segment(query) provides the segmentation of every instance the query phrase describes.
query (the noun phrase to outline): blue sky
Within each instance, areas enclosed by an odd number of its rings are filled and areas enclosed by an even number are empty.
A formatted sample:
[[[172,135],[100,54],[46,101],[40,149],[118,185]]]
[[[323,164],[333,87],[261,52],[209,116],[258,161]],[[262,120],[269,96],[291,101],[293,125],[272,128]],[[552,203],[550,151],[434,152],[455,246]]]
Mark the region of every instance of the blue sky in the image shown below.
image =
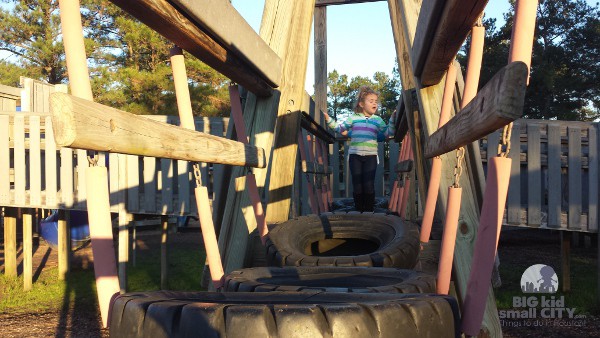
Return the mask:
[[[369,3],[363,3],[348,5],[329,6],[327,10],[327,23],[328,59],[327,66],[328,72],[335,70],[350,77],[359,76],[371,77],[375,72],[380,71],[391,74],[394,66],[396,55],[388,8],[387,1]],[[233,0],[232,4],[253,28],[258,32],[264,5],[264,0]],[[490,0],[486,9],[486,16],[494,17],[503,22],[502,15],[509,7],[509,0]],[[310,47],[307,70],[307,77],[305,86],[308,93],[312,94],[314,81],[313,40],[311,33]]]

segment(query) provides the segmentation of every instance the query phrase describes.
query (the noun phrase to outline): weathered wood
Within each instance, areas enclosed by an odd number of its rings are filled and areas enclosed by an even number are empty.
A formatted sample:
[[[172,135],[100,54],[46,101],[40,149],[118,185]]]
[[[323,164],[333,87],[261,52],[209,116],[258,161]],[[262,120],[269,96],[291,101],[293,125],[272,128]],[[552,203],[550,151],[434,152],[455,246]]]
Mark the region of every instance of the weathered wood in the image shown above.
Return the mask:
[[[276,87],[280,84],[282,61],[228,1],[216,0],[173,0],[172,3],[179,9],[186,13],[188,18],[192,19],[194,23],[223,46],[242,60],[253,67],[271,86]]]
[[[10,98],[16,101],[17,100],[21,98],[21,89],[19,88],[9,86],[0,84],[0,97],[5,98]]]
[[[57,225],[58,229],[58,280],[65,280],[66,276],[70,269],[70,264],[69,260],[70,250],[69,228],[70,224],[69,215],[69,211],[63,210],[59,210],[58,213],[59,213]]]
[[[164,290],[168,289],[168,228],[169,225],[168,220],[168,216],[163,215],[161,218],[161,248],[160,271],[160,289]]]
[[[29,126],[30,130],[29,135],[30,144],[29,151],[29,176],[30,180],[29,187],[30,198],[29,203],[30,206],[41,206],[41,184],[42,176],[41,153],[40,116],[29,115]]]
[[[315,5],[315,7],[319,7],[331,5],[339,5],[350,4],[363,3],[374,2],[385,1],[383,0],[316,0]]]
[[[432,48],[431,43],[440,19],[443,10],[445,5],[448,1],[444,0],[430,0],[422,2],[422,3],[417,22],[417,28],[414,39],[412,51],[411,52],[413,71],[416,77],[421,75],[426,58],[429,51]],[[441,77],[450,64],[451,60],[447,60],[450,61],[446,67],[441,73]]]
[[[560,157],[561,157],[561,148],[560,125],[552,124],[547,126],[548,144],[548,209],[548,218],[547,222],[549,227],[558,228],[561,226],[561,221],[560,217],[561,213],[561,189],[562,185]]]
[[[161,196],[161,213],[164,214],[168,213],[172,211],[173,201],[173,176],[174,170],[173,165],[173,161],[168,159],[164,158],[160,160],[161,164],[161,183],[162,183],[160,192]]]
[[[69,148],[60,148],[60,186],[61,206],[65,208],[72,208],[74,204],[74,196],[73,157],[73,150]]]
[[[17,277],[17,225],[16,219],[17,215],[17,208],[7,207],[9,208],[5,208],[4,223],[4,274],[8,276]]]
[[[433,85],[439,82],[443,77],[448,67],[452,62],[460,48],[487,4],[488,0],[449,0],[444,2],[443,9],[440,18],[432,17],[437,25],[435,33],[431,38],[429,44],[427,40],[423,41],[425,47],[430,46],[427,53],[418,53],[419,56],[428,55],[422,64],[423,68],[422,72],[415,71],[415,75],[421,79],[421,83],[425,86]],[[415,47],[417,42],[417,37],[421,29],[418,25],[415,40]],[[416,62],[413,53],[413,64]]]
[[[33,252],[32,225],[33,216],[32,209],[29,208],[24,211],[23,216],[23,268],[24,290],[27,291],[31,290],[32,286],[33,266],[32,262]]]
[[[47,141],[45,148],[45,191],[46,207],[52,208],[57,206],[57,157],[56,145],[54,141],[54,134],[50,116],[45,117],[46,127],[46,132],[45,136]]]
[[[129,252],[129,222],[127,212],[128,192],[128,158],[131,156],[125,155],[121,155],[113,154],[117,156],[115,167],[110,169],[117,173],[116,178],[117,188],[114,193],[116,199],[118,211],[118,264],[119,286],[122,293],[127,291],[127,268]]]
[[[183,160],[260,167],[265,167],[265,157],[263,149],[207,134],[197,132],[158,122],[99,104],[61,93],[53,93],[50,99],[53,116],[52,120],[55,132],[55,138],[57,145],[99,151],[107,151],[128,154],[158,157]]]
[[[521,62],[514,62],[504,67],[484,86],[473,100],[453,118],[436,132],[432,134],[427,145],[427,150],[425,156],[429,158],[440,155],[477,140],[517,119],[522,115],[528,71],[527,66]]]
[[[540,144],[540,127],[536,124],[529,124],[527,127],[528,142],[527,140],[528,150],[527,172],[528,176],[528,199],[527,203],[528,207],[528,224],[535,227],[541,224],[542,189],[542,176],[540,158],[541,145]]]
[[[398,173],[406,173],[412,171],[413,167],[413,161],[411,160],[405,160],[400,162],[395,165],[395,172]]]
[[[333,142],[333,147],[331,160],[331,164],[332,168],[336,168],[336,170],[333,170],[332,181],[333,181],[332,185],[333,195],[334,198],[340,197],[340,178],[341,172],[340,168],[339,149],[339,142]]]
[[[144,210],[147,212],[154,212],[156,209],[156,185],[157,181],[156,168],[156,163],[157,159],[150,157],[143,157],[143,165],[144,199]]]
[[[521,165],[519,160],[521,147],[520,140],[520,125],[513,125],[512,133],[510,141],[511,143],[511,151],[509,155],[512,160],[511,171],[511,181],[509,186],[507,208],[507,219],[509,224],[520,224],[521,220]]]
[[[315,174],[326,175],[331,174],[333,170],[331,166],[325,166],[321,164],[310,162],[303,161],[301,165],[301,169],[303,173]]]
[[[14,196],[15,204],[22,206],[24,206],[26,199],[25,195],[26,181],[26,171],[25,148],[25,140],[24,115],[15,116],[14,121],[15,121],[14,134],[15,143],[13,160],[14,158],[14,172],[15,176],[14,185]]]
[[[568,156],[569,160],[568,167],[568,189],[569,207],[568,212],[569,216],[568,223],[568,228],[571,230],[577,230],[581,229],[581,221],[580,217],[582,210],[582,185],[581,162],[581,131],[579,127],[568,127]]]
[[[598,232],[598,196],[599,192],[598,167],[598,140],[596,127],[592,124],[588,129],[589,148],[588,159],[589,157],[588,174],[588,225],[587,230],[593,232]]]
[[[171,3],[165,0],[110,0],[115,4],[169,40],[223,74],[259,96],[270,96],[272,92],[271,85],[256,72],[252,70],[251,66],[242,60],[232,51],[236,47],[231,45],[230,50],[222,46],[200,28],[187,16],[174,7]],[[219,19],[223,18],[219,14]]]
[[[8,178],[10,174],[10,161],[9,138],[9,116],[0,115],[0,178]],[[10,200],[10,179],[0,179],[0,205],[9,205],[11,201]]]
[[[330,144],[335,142],[335,136],[327,130],[318,124],[315,120],[311,118],[309,114],[308,114],[303,111],[301,117],[301,127],[317,137],[318,138]]]

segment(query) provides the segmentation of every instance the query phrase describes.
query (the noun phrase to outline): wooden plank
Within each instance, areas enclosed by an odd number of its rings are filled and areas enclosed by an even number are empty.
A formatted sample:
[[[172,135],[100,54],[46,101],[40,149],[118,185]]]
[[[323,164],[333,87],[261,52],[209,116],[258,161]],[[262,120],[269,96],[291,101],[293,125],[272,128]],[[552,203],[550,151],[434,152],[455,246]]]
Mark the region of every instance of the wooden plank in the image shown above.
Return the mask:
[[[241,60],[249,65],[273,87],[277,87],[281,80],[282,61],[279,57],[254,30],[228,1],[216,0],[173,0],[172,2],[200,27],[204,31]]]
[[[128,212],[134,213],[140,211],[140,184],[139,161],[139,157],[134,155],[130,155],[126,156],[126,162],[127,191],[127,208]]]
[[[527,132],[528,138],[527,143],[528,147],[527,151],[528,159],[527,163],[528,187],[528,200],[527,204],[528,225],[535,227],[539,227],[541,223],[542,190],[542,177],[540,159],[540,153],[541,149],[540,140],[540,126],[536,124],[527,124]]]
[[[29,118],[29,172],[30,182],[29,186],[30,198],[29,205],[38,207],[42,205],[41,196],[41,182],[42,178],[41,151],[40,116],[30,115]]]
[[[173,161],[168,159],[160,159],[161,165],[161,180],[162,184],[160,188],[161,198],[161,209],[160,211],[162,215],[169,213],[173,210],[173,169]]]
[[[412,51],[411,52],[413,71],[416,77],[422,74],[424,64],[428,53],[431,48],[434,48],[431,43],[440,19],[444,6],[448,2],[445,0],[432,0],[422,2],[422,3],[417,22],[417,30],[414,38]],[[450,64],[449,62],[446,68],[447,69]]]
[[[589,161],[588,170],[588,223],[587,227],[590,232],[598,232],[598,197],[599,191],[598,168],[598,141],[596,125],[591,125],[588,129],[588,152]]]
[[[168,216],[164,215],[161,218],[161,248],[160,271],[160,289],[164,290],[168,289],[168,228]]]
[[[175,44],[204,62],[211,67],[259,96],[270,96],[272,92],[271,85],[233,52],[234,46],[230,50],[222,46],[200,28],[187,16],[174,7],[168,0],[110,0],[115,4]],[[220,14],[219,19],[224,18]]]
[[[14,119],[14,178],[14,201],[17,206],[25,206],[26,196],[25,197],[26,181],[26,173],[25,148],[25,140],[24,115],[17,115]]]
[[[5,98],[11,98],[16,101],[20,99],[21,97],[21,89],[19,88],[9,86],[0,84],[0,96],[1,96]]]
[[[568,203],[569,207],[568,212],[568,229],[573,230],[577,230],[581,229],[581,221],[580,217],[582,212],[582,186],[581,153],[581,129],[578,127],[568,127],[568,159]]]
[[[45,150],[44,154],[45,160],[45,206],[49,208],[53,208],[57,207],[57,184],[58,180],[57,167],[57,152],[56,145],[54,141],[54,134],[50,116],[46,116],[45,121],[46,128],[45,135]]]
[[[190,174],[187,161],[177,161],[177,183],[178,187],[177,204],[175,209],[175,213],[180,215],[187,214],[190,210]],[[206,180],[207,182],[210,176],[206,175]]]
[[[556,124],[550,124],[547,126],[548,148],[548,218],[547,222],[549,227],[554,228],[558,228],[562,226],[561,219],[561,206],[562,196],[561,192],[562,182],[561,165],[560,161],[561,153],[561,145],[560,126]]]
[[[16,277],[17,275],[17,223],[16,225],[17,209],[16,208],[8,207],[5,208],[4,221],[4,258],[4,274],[7,276]]]
[[[0,205],[7,205],[11,204],[10,197],[10,156],[11,152],[9,148],[9,116],[4,115],[0,115]]]
[[[87,200],[86,181],[86,173],[87,169],[90,165],[87,157],[87,151],[83,150],[77,150],[76,153],[77,163],[77,167],[76,171],[77,177],[75,184],[76,184],[77,198],[76,200],[77,204],[84,208],[86,204]],[[100,156],[98,153],[98,160]]]
[[[72,208],[74,201],[73,171],[73,150],[69,148],[60,148],[60,185],[61,207],[64,208]]]
[[[31,290],[33,281],[33,264],[32,260],[33,256],[32,219],[33,221],[32,209],[29,208],[24,211],[23,216],[23,270],[24,290],[27,291]]]
[[[59,216],[57,224],[58,230],[58,280],[65,280],[66,276],[70,269],[69,259],[70,247],[69,228],[70,224],[69,215],[69,211],[63,210],[58,210]]]
[[[193,161],[257,167],[265,168],[265,157],[263,149],[250,145],[162,123],[62,93],[53,93],[50,99],[56,140],[58,145],[91,150],[102,151]]]
[[[144,191],[144,205],[143,209],[147,212],[151,213],[156,211],[156,185],[157,181],[156,176],[156,158],[152,157],[143,157],[143,169]]]
[[[433,85],[439,83],[451,63],[479,17],[487,4],[488,0],[450,0],[441,2],[445,3],[441,16],[436,21],[437,27],[430,43],[424,40],[425,46],[430,46],[428,53],[420,53],[416,55],[427,55],[424,63],[422,72],[415,72],[415,76],[420,77],[421,83],[425,86]],[[413,48],[413,52],[416,45],[419,34],[420,27],[418,25]],[[413,56],[413,64],[416,62]]]
[[[509,224],[520,224],[521,220],[521,165],[519,160],[520,152],[520,126],[514,124],[513,126],[511,137],[511,151],[509,155],[512,160],[511,169],[511,178],[509,186],[507,201],[507,220]]]
[[[383,0],[316,0],[315,3],[315,7],[319,7],[333,5],[356,4],[359,3],[365,3],[374,2],[385,1]]]
[[[453,118],[449,120],[446,124],[430,136],[425,156],[429,158],[443,154],[479,139],[493,131],[498,129],[522,116],[528,72],[527,66],[522,62],[513,62],[500,70],[479,92],[476,97]]]
[[[125,183],[121,183],[121,180],[125,179],[127,175],[121,175],[120,171],[125,170],[126,164],[126,160],[124,155],[113,153],[109,153],[108,164],[109,188],[109,202],[111,206],[111,210],[118,212],[118,208],[113,207],[120,205],[120,195],[123,191]],[[125,167],[122,169],[121,166]]]

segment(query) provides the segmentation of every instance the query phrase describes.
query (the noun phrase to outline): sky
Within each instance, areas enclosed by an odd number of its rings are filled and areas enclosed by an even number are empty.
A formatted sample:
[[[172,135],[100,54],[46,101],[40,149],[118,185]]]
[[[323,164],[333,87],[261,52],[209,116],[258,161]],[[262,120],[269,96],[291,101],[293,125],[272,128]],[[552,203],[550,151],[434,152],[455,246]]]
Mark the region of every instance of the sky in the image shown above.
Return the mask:
[[[395,62],[396,54],[387,1],[329,6],[327,10],[327,72],[336,70],[341,74],[346,74],[351,78],[357,76],[372,77],[375,72],[381,71],[391,75]],[[233,0],[232,4],[251,26],[258,32],[264,5],[264,0]],[[486,17],[496,17],[498,28],[504,21],[501,15],[509,9],[509,0],[490,0],[486,8]],[[309,94],[313,94],[314,74],[314,65],[313,36],[311,32],[307,72],[305,87]]]

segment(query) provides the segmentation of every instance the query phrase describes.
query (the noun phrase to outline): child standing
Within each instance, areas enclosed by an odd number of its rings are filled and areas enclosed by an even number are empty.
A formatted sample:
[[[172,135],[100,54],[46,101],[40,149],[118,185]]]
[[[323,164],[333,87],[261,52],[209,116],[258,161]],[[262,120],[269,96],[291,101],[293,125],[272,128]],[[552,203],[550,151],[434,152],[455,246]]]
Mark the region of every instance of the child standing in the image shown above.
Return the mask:
[[[330,128],[340,133],[348,132],[350,136],[349,157],[349,166],[352,177],[354,202],[356,210],[361,212],[368,211],[373,211],[375,198],[375,175],[378,162],[378,133],[383,133],[386,137],[394,134],[395,130],[394,122],[395,114],[391,117],[389,127],[380,116],[375,115],[377,111],[379,94],[369,87],[363,86],[359,90],[354,108],[355,113],[339,125],[325,113],[325,117]]]

